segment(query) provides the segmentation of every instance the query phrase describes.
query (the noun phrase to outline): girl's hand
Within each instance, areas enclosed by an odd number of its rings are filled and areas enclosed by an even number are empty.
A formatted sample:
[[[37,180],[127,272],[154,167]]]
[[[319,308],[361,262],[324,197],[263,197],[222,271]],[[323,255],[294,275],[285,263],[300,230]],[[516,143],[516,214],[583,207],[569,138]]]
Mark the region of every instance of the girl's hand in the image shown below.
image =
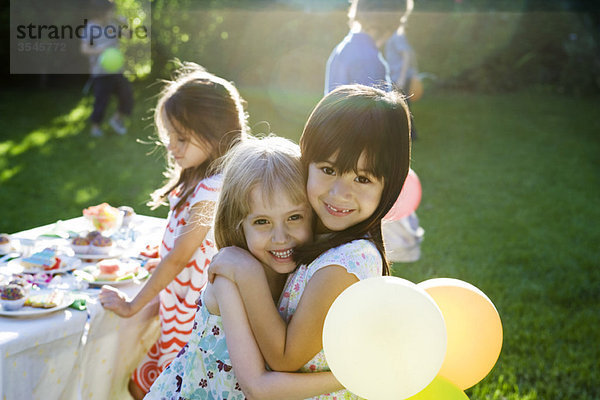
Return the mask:
[[[99,295],[99,299],[101,304],[104,308],[112,311],[118,315],[126,318],[130,317],[134,314],[132,309],[131,304],[125,293],[122,292],[117,289],[110,286],[103,286]]]
[[[236,277],[240,271],[248,270],[254,267],[261,267],[261,263],[256,260],[252,254],[245,250],[235,246],[231,246],[220,249],[218,253],[212,258],[208,271],[208,279],[212,284],[217,275],[222,276],[235,283],[236,281]]]
[[[150,273],[152,273],[156,268],[159,263],[160,263],[161,259],[159,258],[150,258],[152,259],[148,259],[144,265],[144,268]]]

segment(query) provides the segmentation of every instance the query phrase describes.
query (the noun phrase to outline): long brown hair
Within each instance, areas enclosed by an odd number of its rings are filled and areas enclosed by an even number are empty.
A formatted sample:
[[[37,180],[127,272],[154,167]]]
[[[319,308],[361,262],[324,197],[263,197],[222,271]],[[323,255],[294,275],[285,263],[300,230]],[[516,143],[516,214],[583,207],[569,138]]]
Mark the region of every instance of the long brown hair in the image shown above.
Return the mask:
[[[177,130],[177,133],[188,140],[194,139],[209,149],[213,149],[206,161],[200,165],[182,170],[175,162],[172,156],[167,152],[167,168],[164,174],[168,179],[161,187],[152,193],[149,205],[155,208],[165,203],[165,199],[171,191],[181,185],[184,192],[175,208],[179,208],[191,193],[198,182],[209,175],[211,163],[226,153],[235,141],[245,137],[248,131],[246,113],[244,109],[244,101],[233,84],[208,72],[202,67],[194,63],[176,61],[178,67],[172,81],[165,81],[165,85],[160,95],[154,114],[154,119],[161,144],[166,148],[168,144],[168,134],[167,125]]]
[[[381,199],[375,212],[367,219],[342,231],[335,232],[324,242],[313,242],[295,250],[295,261],[304,264],[309,263],[325,251],[356,239],[364,238],[373,242],[382,256],[385,276],[389,273],[381,231],[381,220],[391,208],[398,197],[409,170],[410,158],[410,120],[409,113],[404,97],[398,92],[389,92],[362,85],[346,85],[337,88],[322,99],[314,109],[307,122],[300,140],[303,166],[306,172],[311,163],[327,161],[335,154],[335,167],[341,174],[352,171],[357,171],[358,160],[364,152],[369,172],[384,183]]]

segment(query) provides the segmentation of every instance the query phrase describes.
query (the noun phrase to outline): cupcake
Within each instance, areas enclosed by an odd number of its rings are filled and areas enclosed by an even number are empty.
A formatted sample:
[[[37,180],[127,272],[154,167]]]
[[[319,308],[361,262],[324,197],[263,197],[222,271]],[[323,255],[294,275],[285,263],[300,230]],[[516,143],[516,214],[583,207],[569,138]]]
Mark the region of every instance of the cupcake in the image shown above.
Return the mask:
[[[32,284],[25,279],[21,277],[14,277],[8,284],[21,286],[24,290],[26,295],[28,294],[32,286]]]
[[[99,231],[95,230],[94,231],[90,231],[86,236],[86,237],[90,243],[94,238],[102,234]]]
[[[86,237],[75,237],[71,242],[71,246],[75,253],[78,254],[84,254],[88,253],[90,245],[90,240]]]
[[[98,234],[91,242],[90,247],[90,251],[92,254],[107,255],[109,254],[111,250],[113,245],[113,241],[109,237],[105,237]]]
[[[0,296],[0,302],[5,310],[10,311],[15,311],[21,308],[25,302],[25,289],[21,286],[17,284],[8,284],[2,288]]]
[[[4,234],[0,234],[0,255],[4,254],[8,254],[12,249],[11,241],[9,236],[10,235],[2,233]]]

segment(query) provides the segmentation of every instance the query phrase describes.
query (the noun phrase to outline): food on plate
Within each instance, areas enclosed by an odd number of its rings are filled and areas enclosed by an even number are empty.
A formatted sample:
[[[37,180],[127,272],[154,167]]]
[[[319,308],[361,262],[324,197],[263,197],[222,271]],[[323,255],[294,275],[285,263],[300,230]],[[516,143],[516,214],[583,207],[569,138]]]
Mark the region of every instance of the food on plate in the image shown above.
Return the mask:
[[[122,214],[120,210],[111,206],[107,203],[103,203],[99,205],[89,207],[83,210],[83,214],[94,226],[98,230],[102,232],[114,230],[118,229],[122,221]]]
[[[91,273],[96,281],[114,281],[133,278],[138,265],[124,262],[117,259],[106,259],[96,263],[96,269]]]
[[[22,286],[15,284],[8,284],[2,288],[0,296],[2,306],[5,310],[9,311],[13,311],[17,310],[21,308],[25,302],[26,291]]]
[[[145,249],[140,252],[140,255],[150,258],[157,258],[159,257],[158,250],[158,245],[146,245]]]
[[[86,236],[86,239],[91,242],[94,238],[102,234],[99,231],[95,230],[94,231],[90,231]]]
[[[113,242],[111,238],[100,235],[98,235],[91,241],[90,248],[90,252],[93,254],[98,254],[105,255],[109,254],[113,246]]]
[[[25,302],[25,306],[29,306],[35,308],[45,308],[43,309],[53,308],[61,304],[64,298],[64,293],[60,291],[55,291],[37,294],[35,295],[29,296]]]
[[[20,286],[24,289],[26,294],[28,293],[32,286],[30,282],[25,279],[21,277],[16,277],[12,279],[11,279],[9,283],[9,284],[14,285],[12,284]]]
[[[0,298],[4,300],[17,300],[25,297],[25,290],[23,286],[13,283],[3,286],[1,293]]]
[[[8,254],[12,249],[11,239],[9,235],[4,233],[0,234],[0,254]]]
[[[86,237],[76,237],[72,239],[71,244],[72,249],[78,254],[84,254],[88,253],[91,241]]]
[[[62,258],[58,256],[56,251],[49,248],[47,248],[39,252],[35,253],[28,257],[21,259],[20,263],[26,270],[31,269],[40,269],[48,271],[55,270],[61,268],[64,264]]]

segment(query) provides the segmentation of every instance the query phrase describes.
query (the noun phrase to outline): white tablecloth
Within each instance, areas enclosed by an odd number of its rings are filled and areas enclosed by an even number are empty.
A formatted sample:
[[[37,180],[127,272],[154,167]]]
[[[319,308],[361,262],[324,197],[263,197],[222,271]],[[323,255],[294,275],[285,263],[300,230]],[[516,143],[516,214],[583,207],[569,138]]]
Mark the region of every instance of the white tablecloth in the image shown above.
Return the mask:
[[[130,374],[150,347],[158,337],[160,327],[157,316],[158,304],[156,299],[136,315],[128,319],[121,318],[109,311],[104,310],[97,300],[98,289],[91,289],[85,292],[90,295],[85,312],[69,308],[34,318],[18,318],[0,317],[0,398],[8,400],[39,399],[57,400],[96,399],[131,399],[126,388]],[[166,220],[136,215],[136,231],[139,235],[129,249],[130,253],[136,253],[146,244],[159,243]],[[84,218],[79,218],[60,222],[59,229],[79,231],[86,226]],[[51,229],[50,225],[14,234],[13,237],[34,239]],[[133,282],[119,287],[130,296],[134,296],[144,284]]]

